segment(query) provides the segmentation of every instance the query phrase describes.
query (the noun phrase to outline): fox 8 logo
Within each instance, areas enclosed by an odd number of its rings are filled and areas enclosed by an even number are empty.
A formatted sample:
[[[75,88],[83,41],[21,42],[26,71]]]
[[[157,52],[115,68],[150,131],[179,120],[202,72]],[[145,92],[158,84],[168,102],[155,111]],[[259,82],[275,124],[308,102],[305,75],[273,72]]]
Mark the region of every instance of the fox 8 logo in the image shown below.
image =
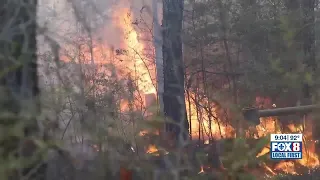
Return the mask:
[[[301,147],[302,143],[300,142],[272,142],[271,145],[272,151],[275,152],[297,152],[301,151]]]

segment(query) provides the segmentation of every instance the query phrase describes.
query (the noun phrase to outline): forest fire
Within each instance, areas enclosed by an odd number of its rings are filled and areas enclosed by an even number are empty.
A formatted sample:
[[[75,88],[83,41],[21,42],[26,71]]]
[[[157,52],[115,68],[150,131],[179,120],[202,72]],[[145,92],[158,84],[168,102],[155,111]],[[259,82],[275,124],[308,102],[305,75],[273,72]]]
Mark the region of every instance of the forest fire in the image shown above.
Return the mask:
[[[152,94],[156,97],[155,74],[155,63],[146,56],[144,43],[139,40],[139,32],[135,30],[134,18],[129,9],[124,8],[116,11],[114,15],[114,19],[113,23],[121,32],[123,36],[122,46],[116,52],[117,58],[109,58],[114,56],[112,48],[99,45],[92,55],[96,63],[112,63],[115,65],[118,75],[131,80],[137,88],[137,93],[135,93],[134,103],[137,107],[146,106],[148,100],[145,96]],[[316,154],[315,145],[318,142],[313,139],[312,130],[308,130],[304,129],[302,124],[297,125],[289,124],[287,128],[290,131],[284,131],[279,128],[280,122],[275,118],[261,118],[261,123],[255,127],[251,128],[246,133],[246,137],[256,139],[267,136],[271,133],[303,133],[305,143],[303,151],[303,159],[294,161],[283,161],[277,162],[269,161],[262,167],[265,172],[274,175],[278,173],[284,173],[297,174],[300,167],[305,167],[311,169],[319,166],[319,156]],[[216,108],[213,103],[204,101],[200,104],[206,104],[209,108],[199,114],[199,108],[205,109],[204,107],[200,107],[192,101],[186,100],[187,111],[191,127],[190,128],[191,134],[194,139],[206,136],[216,139],[230,138],[234,138],[234,127],[222,121],[216,113]],[[258,158],[268,154],[270,151],[270,147],[266,146],[255,156]],[[157,148],[152,144],[146,151],[148,153],[153,153],[157,152]],[[129,102],[122,102],[121,109],[124,111],[129,109]],[[106,53],[111,62],[101,60],[101,55]],[[189,95],[195,100],[195,94]],[[200,173],[205,172],[202,166]],[[199,121],[199,116],[202,116],[201,121]],[[313,126],[309,124],[305,127]],[[311,122],[307,120],[305,122]]]

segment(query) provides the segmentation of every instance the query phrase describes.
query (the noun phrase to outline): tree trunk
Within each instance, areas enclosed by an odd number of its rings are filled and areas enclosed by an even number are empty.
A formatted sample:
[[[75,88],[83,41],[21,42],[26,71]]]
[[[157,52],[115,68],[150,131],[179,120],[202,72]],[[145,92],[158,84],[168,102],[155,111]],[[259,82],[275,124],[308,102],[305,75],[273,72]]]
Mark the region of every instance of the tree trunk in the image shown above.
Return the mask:
[[[164,0],[163,3],[163,51],[164,91],[163,98],[164,108],[164,112],[165,116],[176,123],[175,124],[168,122],[166,124],[166,130],[173,133],[174,137],[178,139],[179,135],[182,135],[183,139],[188,137],[188,125],[185,102],[184,89],[184,72],[182,52],[182,42],[181,38],[182,30],[183,12],[184,0]]]
[[[0,121],[1,131],[7,131],[6,135],[0,142],[4,148],[1,152],[1,158],[5,161],[9,161],[8,156],[13,154],[17,157],[28,157],[34,154],[36,146],[29,137],[39,131],[37,122],[35,116],[39,110],[39,104],[36,97],[39,93],[38,86],[36,55],[37,50],[36,45],[36,24],[37,0],[26,1],[2,0],[2,6],[0,12],[0,30],[1,34],[0,45],[0,70],[1,74],[0,79],[1,90],[0,105],[0,112],[1,116]],[[26,175],[32,167],[30,166],[23,166],[23,170],[18,170],[20,175]],[[13,127],[22,127],[20,132],[14,133],[9,129]],[[13,169],[6,169],[7,171],[12,172]],[[29,176],[31,179],[35,176]],[[9,172],[7,175],[11,177]]]

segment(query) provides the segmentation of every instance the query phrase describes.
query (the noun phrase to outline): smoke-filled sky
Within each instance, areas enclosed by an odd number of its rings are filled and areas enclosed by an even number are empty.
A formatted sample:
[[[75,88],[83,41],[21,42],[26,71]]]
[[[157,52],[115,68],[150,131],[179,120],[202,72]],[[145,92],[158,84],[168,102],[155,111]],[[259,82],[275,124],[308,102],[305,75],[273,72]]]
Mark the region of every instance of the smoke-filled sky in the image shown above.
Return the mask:
[[[80,23],[85,23],[87,25],[95,28],[92,28],[95,38],[102,38],[105,43],[116,47],[120,45],[122,36],[115,22],[120,21],[113,15],[122,8],[129,8],[132,14],[135,18],[141,18],[141,11],[142,7],[148,7],[143,10],[144,18],[150,22],[150,17],[145,17],[151,15],[151,6],[152,0],[42,0],[39,1],[38,20],[40,26],[45,26],[48,28],[49,34],[59,40],[60,43],[73,37],[78,33],[79,33],[77,27],[80,24],[75,19],[73,9],[76,9],[81,19],[82,19]],[[72,8],[71,2],[73,4]]]

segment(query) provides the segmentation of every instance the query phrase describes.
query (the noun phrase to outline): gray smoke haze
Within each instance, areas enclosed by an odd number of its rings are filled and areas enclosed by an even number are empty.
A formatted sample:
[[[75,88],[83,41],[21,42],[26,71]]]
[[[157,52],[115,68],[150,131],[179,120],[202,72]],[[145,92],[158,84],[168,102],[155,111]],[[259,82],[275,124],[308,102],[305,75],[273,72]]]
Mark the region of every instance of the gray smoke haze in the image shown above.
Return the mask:
[[[79,27],[81,24],[86,27],[90,27],[90,30],[95,38],[103,39],[103,42],[116,47],[120,45],[123,40],[123,36],[115,25],[114,23],[117,17],[113,17],[114,13],[121,9],[126,8],[130,9],[133,17],[138,20],[142,18],[147,22],[151,28],[151,4],[152,0],[43,0],[39,1],[38,16],[38,22],[41,27],[47,27],[47,33],[61,44],[71,40],[75,36],[83,32],[79,32]],[[42,45],[38,47],[45,47]],[[40,42],[41,44],[41,37]]]

